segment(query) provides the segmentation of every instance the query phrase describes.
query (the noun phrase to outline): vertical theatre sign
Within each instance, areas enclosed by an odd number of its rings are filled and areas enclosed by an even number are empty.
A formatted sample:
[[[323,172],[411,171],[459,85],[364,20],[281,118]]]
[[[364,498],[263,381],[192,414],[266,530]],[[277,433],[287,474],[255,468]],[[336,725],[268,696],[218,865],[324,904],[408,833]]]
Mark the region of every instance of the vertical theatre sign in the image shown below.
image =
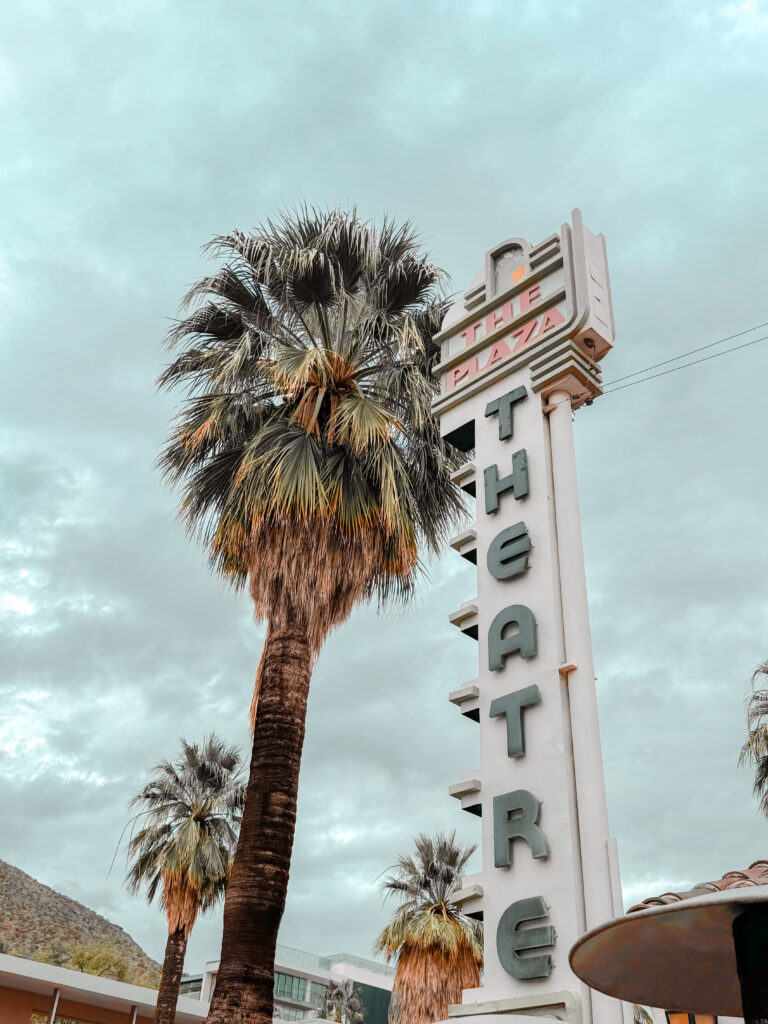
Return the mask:
[[[451,542],[454,550],[477,565],[477,595],[451,615],[451,622],[478,644],[479,676],[449,695],[462,714],[479,724],[482,765],[449,789],[464,810],[482,816],[482,873],[466,879],[458,898],[465,912],[485,921],[485,962],[482,988],[465,992],[463,1005],[451,1008],[453,1018],[513,1011],[602,1024],[622,1024],[622,1004],[585,988],[569,969],[568,950],[582,932],[622,912],[615,843],[609,838],[576,483],[572,411],[601,394],[600,361],[612,346],[614,331],[604,239],[585,228],[577,209],[572,223],[535,246],[516,237],[487,252],[484,266],[464,296],[449,309],[439,334],[441,394],[434,407],[444,436],[468,455],[455,480],[476,499],[475,524]]]

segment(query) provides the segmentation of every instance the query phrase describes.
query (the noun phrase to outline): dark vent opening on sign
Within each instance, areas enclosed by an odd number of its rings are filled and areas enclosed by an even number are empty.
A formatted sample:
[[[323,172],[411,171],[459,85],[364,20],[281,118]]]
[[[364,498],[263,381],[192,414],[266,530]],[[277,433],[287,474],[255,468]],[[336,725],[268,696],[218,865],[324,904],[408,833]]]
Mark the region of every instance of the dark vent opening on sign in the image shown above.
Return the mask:
[[[461,451],[467,453],[474,452],[475,444],[475,421],[472,419],[452,430],[444,436],[444,440]]]

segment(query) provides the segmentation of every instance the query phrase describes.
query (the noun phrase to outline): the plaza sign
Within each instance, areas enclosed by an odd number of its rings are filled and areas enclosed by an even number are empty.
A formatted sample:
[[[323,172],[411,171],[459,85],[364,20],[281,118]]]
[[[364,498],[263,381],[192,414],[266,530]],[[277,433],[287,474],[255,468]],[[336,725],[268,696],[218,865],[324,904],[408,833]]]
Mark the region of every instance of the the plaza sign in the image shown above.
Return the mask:
[[[478,644],[478,677],[455,689],[450,698],[466,717],[480,724],[481,766],[449,789],[465,810],[482,817],[482,872],[465,880],[459,899],[465,912],[485,921],[485,962],[482,988],[465,992],[463,1004],[450,1010],[455,1018],[509,1012],[539,1014],[599,1024],[620,1024],[628,1008],[585,987],[570,971],[566,954],[580,933],[622,912],[616,848],[608,830],[576,482],[572,411],[601,393],[599,362],[613,344],[613,321],[604,240],[586,230],[576,209],[572,223],[536,246],[515,238],[492,248],[466,295],[449,309],[439,335],[441,394],[435,405],[443,435],[468,454],[455,480],[476,499],[475,523],[451,543],[457,552],[477,565],[477,594],[451,615],[451,622]]]

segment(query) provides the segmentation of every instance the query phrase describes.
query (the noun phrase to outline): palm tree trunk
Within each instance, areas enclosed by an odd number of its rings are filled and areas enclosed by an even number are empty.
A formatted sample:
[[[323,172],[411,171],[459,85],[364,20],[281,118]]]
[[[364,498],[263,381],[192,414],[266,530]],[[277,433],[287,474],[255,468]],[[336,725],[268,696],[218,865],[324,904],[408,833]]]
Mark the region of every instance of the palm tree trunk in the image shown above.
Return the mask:
[[[407,943],[400,950],[388,1017],[389,1024],[426,1024],[447,1019],[449,1004],[461,1003],[464,989],[477,987],[480,983],[480,970],[474,954],[466,944],[462,943],[450,954],[436,948]]]
[[[261,686],[255,723],[248,787],[239,841],[225,900],[221,961],[209,1014],[208,1024],[272,1024],[275,950],[279,925],[284,911],[295,827],[298,783],[312,660],[310,646],[304,632],[295,626],[278,627],[269,625],[259,668]]]
[[[180,927],[170,932],[167,940],[162,973],[154,1018],[154,1024],[174,1024],[176,1008],[183,968],[187,944],[187,936],[184,928]]]

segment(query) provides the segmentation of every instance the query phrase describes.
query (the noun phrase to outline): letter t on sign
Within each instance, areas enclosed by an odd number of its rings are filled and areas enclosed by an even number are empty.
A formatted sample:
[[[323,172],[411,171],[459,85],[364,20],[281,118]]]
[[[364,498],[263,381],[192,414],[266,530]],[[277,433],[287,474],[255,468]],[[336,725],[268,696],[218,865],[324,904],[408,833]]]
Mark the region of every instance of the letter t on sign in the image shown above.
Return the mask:
[[[525,752],[525,742],[522,709],[541,703],[542,699],[539,687],[535,684],[492,700],[490,707],[490,718],[506,715],[508,757],[513,758],[523,756]]]
[[[504,440],[513,437],[513,408],[515,404],[527,397],[527,392],[525,386],[520,386],[491,402],[486,406],[485,417],[489,417],[498,413],[499,440]]]

